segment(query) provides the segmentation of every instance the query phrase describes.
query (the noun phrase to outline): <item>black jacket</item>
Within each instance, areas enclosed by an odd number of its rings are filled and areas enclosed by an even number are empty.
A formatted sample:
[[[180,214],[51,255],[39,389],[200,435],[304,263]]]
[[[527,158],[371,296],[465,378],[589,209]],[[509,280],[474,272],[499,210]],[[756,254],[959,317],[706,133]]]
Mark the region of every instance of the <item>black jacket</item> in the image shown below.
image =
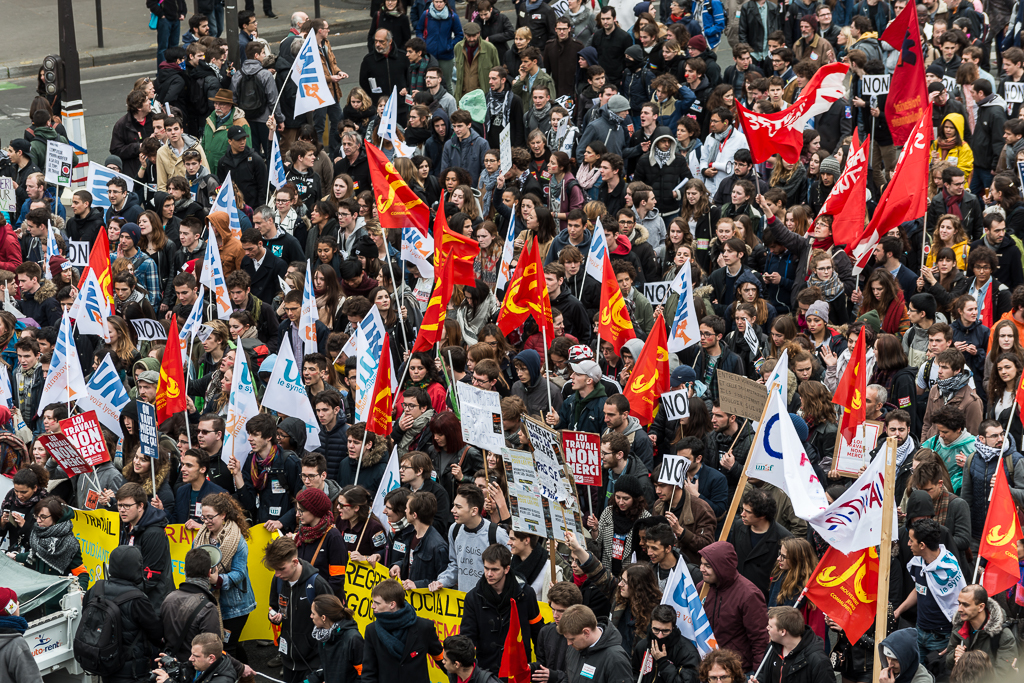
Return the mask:
[[[345,576],[345,569],[348,563],[348,550],[341,533],[332,525],[321,539],[308,543],[304,543],[298,547],[298,559],[309,562],[320,575],[328,580],[335,595],[344,596]]]
[[[159,613],[164,599],[173,589],[173,568],[170,555],[169,541],[166,533],[167,517],[165,511],[159,510],[146,503],[142,517],[135,526],[130,528],[126,523],[121,525],[119,542],[121,546],[130,544],[141,551],[142,565],[142,576],[140,586],[149,597],[155,612]]]
[[[683,180],[691,177],[689,166],[682,154],[676,153],[669,164],[662,166],[652,163],[650,153],[643,153],[637,162],[635,172],[635,179],[646,183],[651,186],[657,201],[657,206],[662,216],[672,216],[680,210],[680,200],[674,196],[673,191]],[[678,145],[675,140],[672,134],[674,149],[678,149]],[[656,130],[655,143],[660,136]]]
[[[593,327],[591,320],[581,302],[567,290],[564,283],[558,296],[550,301],[552,307],[562,312],[565,325],[566,333],[576,337],[580,344],[589,344]]]
[[[104,226],[104,219],[102,210],[95,207],[91,207],[89,212],[83,219],[72,215],[65,224],[65,231],[70,239],[76,241],[86,241],[92,244],[98,236],[99,232]]]
[[[698,683],[697,671],[700,665],[701,658],[694,644],[689,640],[683,637],[678,628],[674,627],[671,635],[658,643],[666,649],[666,657],[659,659],[653,659],[652,670],[641,676],[641,671],[645,655],[651,647],[652,636],[648,636],[634,645],[632,652],[632,661],[633,673],[638,676],[641,683]]]
[[[476,19],[481,28],[480,35],[482,39],[487,39],[497,50],[499,56],[503,58],[514,40],[515,28],[511,20],[495,8],[492,8],[490,20],[485,22],[481,19]]]
[[[598,624],[602,631],[599,640],[593,645],[581,651],[569,646],[566,653],[565,678],[566,683],[625,683],[632,680],[632,672],[628,652],[624,649],[620,630],[608,624],[607,620],[599,617]]]
[[[267,167],[262,158],[251,148],[247,146],[240,154],[234,154],[229,148],[219,162],[217,172],[218,177],[223,180],[230,171],[233,184],[239,188],[247,204],[251,207],[262,206],[265,202],[267,191],[268,172]]]
[[[819,132],[821,148],[828,154],[832,154],[839,149],[844,139],[852,134],[853,126],[852,109],[849,101],[845,98],[840,98],[834,102],[827,111],[819,115],[816,121],[815,129]]]
[[[431,526],[415,548],[411,549],[407,546],[398,550],[406,550],[399,564],[401,579],[413,581],[418,588],[425,588],[441,574],[448,567],[448,545],[446,535],[442,535],[435,527]],[[411,534],[410,539],[415,536]]]
[[[987,170],[994,173],[1004,146],[1003,127],[1007,120],[1006,109],[1006,102],[999,95],[991,95],[984,103],[979,105],[974,128],[967,141],[974,154],[975,168]]]
[[[444,538],[446,538],[448,529],[454,522],[454,518],[451,512],[451,500],[448,493],[442,485],[430,478],[426,478],[421,491],[432,493],[437,501],[437,511],[435,515],[433,525]],[[403,488],[412,489],[409,485],[403,484]],[[416,450],[411,447],[410,450]]]
[[[286,318],[280,322],[278,329],[276,340],[272,340],[268,345],[273,353],[277,353],[282,343],[291,343],[292,325],[291,321]],[[317,338],[317,352],[327,355],[327,338],[331,331],[325,324],[318,320],[315,322]]]
[[[132,114],[127,113],[114,124],[108,153],[118,156],[123,162],[122,173],[131,178],[137,178],[141,164],[139,156],[141,141],[147,137],[153,136],[152,116],[148,114],[141,126]]]
[[[191,653],[191,644],[194,637],[202,633],[219,632],[221,620],[217,602],[208,585],[205,587],[196,583],[183,582],[179,588],[169,593],[163,603],[160,614],[164,629],[165,652],[181,662],[187,662]]]
[[[598,24],[590,45],[598,51],[598,63],[605,69],[607,76],[606,83],[620,85],[625,67],[624,55],[627,48],[634,44],[631,36],[617,25],[610,35]]]
[[[480,578],[476,586],[465,595],[460,634],[469,636],[477,646],[478,665],[491,671],[499,670],[505,638],[509,628],[512,598],[516,601],[523,643],[528,660],[543,624],[534,590],[531,586],[520,583],[520,579],[510,570],[506,575],[504,589],[497,595],[484,576]]]
[[[823,641],[813,630],[807,628],[796,648],[783,658],[781,644],[770,642],[768,654],[768,664],[762,668],[760,674],[757,678],[757,683],[772,683],[780,680],[789,683],[819,683],[823,681],[831,681],[835,675]]]
[[[353,178],[353,189],[357,192],[372,188],[372,183],[365,148],[362,148],[355,162],[350,162],[345,156],[335,163],[334,170],[335,176],[342,174],[347,174]]]
[[[979,198],[965,188],[963,194],[960,207],[962,216],[961,223],[969,239],[973,241],[981,238],[983,234],[983,205]],[[935,195],[928,206],[927,215],[928,225],[938,225],[938,220],[942,215],[950,213],[946,207],[946,193],[944,189],[940,189]]]
[[[408,81],[409,63],[404,52],[397,43],[393,43],[391,52],[387,55],[383,55],[373,50],[363,58],[360,69],[359,80],[360,87],[373,98],[390,94],[395,86],[399,92],[408,88]],[[407,119],[409,107],[404,98],[399,98],[398,107],[398,123],[403,126]],[[374,79],[377,86],[376,92],[370,85],[370,78]]]
[[[782,29],[782,19],[780,10],[777,4],[768,0],[767,5],[767,27],[761,22],[757,2],[746,2],[740,7],[739,26],[739,42],[748,44],[757,51],[764,42],[766,36]]]
[[[193,666],[188,661],[188,657],[178,660],[184,664],[183,670],[186,680],[190,680],[194,683],[236,683],[239,679],[240,675],[235,663],[230,656],[225,654],[219,657],[212,666],[198,675]]]
[[[271,253],[268,249],[259,269],[255,270],[255,264],[249,256],[243,257],[242,268],[250,277],[250,293],[263,302],[265,306],[271,306],[273,300],[281,290],[278,278],[283,278],[287,270],[288,264],[282,259]],[[275,336],[279,321],[272,327]],[[278,320],[276,314],[271,307],[269,311],[274,314],[274,321]]]
[[[317,573],[313,566],[301,559],[303,570],[298,581],[293,585],[276,578],[271,581],[269,601],[270,607],[283,615],[280,634],[287,642],[287,651],[281,655],[286,668],[296,671],[314,671],[320,668],[320,653],[317,641],[312,637],[313,623],[311,615],[311,604],[310,593],[313,597],[325,594],[334,594],[327,579]]]
[[[283,524],[285,532],[293,530],[295,522],[294,497],[302,488],[300,477],[301,464],[298,458],[290,451],[285,451],[277,446],[273,446],[277,451],[269,467],[264,488],[259,491],[252,481],[251,470],[254,453],[250,452],[243,465],[243,473],[244,487],[235,493],[241,504],[250,514],[255,523],[263,523],[270,520],[278,520]]]
[[[558,633],[557,624],[552,623],[543,625],[536,641],[536,665],[543,666],[549,670],[548,683],[559,683],[565,679],[565,660],[568,646],[565,637]],[[535,665],[530,668],[536,670]]]
[[[754,547],[751,542],[751,529],[740,520],[735,520],[727,540],[734,545],[737,555],[737,572],[749,580],[760,589],[767,601],[770,586],[771,572],[775,565],[773,558],[776,558],[781,547],[782,539],[793,536],[789,531],[773,520],[769,529]]]
[[[351,619],[344,619],[335,624],[326,640],[319,642],[321,668],[310,674],[307,680],[311,683],[359,683],[358,666],[360,668],[363,660],[364,642],[355,621]]]
[[[321,426],[320,433],[321,445],[314,450],[323,454],[327,462],[327,478],[338,482],[341,464],[348,457],[347,444],[347,430],[348,426],[344,418],[344,414],[339,413],[335,428],[329,432]]]
[[[406,633],[405,646],[402,656],[398,659],[390,655],[377,634],[378,623],[374,622],[366,627],[364,637],[363,665],[361,683],[398,683],[402,681],[426,681],[429,676],[428,657],[434,660],[437,666],[441,665],[442,649],[434,623],[422,617],[417,617],[416,622]]]

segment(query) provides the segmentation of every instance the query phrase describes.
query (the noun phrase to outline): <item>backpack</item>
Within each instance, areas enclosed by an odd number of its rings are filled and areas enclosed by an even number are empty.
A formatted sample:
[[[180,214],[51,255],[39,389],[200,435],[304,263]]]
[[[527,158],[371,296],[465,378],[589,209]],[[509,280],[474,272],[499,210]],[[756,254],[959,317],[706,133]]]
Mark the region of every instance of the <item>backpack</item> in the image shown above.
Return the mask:
[[[262,114],[267,105],[267,96],[258,78],[260,71],[252,74],[241,73],[237,96],[238,97],[237,106],[245,112],[246,117],[252,119]]]
[[[203,125],[203,120],[212,112],[213,107],[208,98],[204,84],[203,78],[188,77],[188,87],[186,96],[189,108],[194,112],[200,125]]]
[[[103,677],[112,676],[121,670],[124,665],[133,659],[123,643],[121,605],[136,599],[148,600],[147,596],[139,589],[133,589],[115,599],[110,599],[105,596],[106,581],[99,581],[94,587],[90,601],[83,607],[82,618],[74,636],[73,647],[74,658],[86,672]],[[132,648],[142,635],[141,629],[131,644]]]
[[[497,543],[497,535],[498,525],[487,519],[489,525],[488,532],[488,544],[493,545]],[[457,538],[464,524],[456,524],[453,530],[452,539],[453,544]]]

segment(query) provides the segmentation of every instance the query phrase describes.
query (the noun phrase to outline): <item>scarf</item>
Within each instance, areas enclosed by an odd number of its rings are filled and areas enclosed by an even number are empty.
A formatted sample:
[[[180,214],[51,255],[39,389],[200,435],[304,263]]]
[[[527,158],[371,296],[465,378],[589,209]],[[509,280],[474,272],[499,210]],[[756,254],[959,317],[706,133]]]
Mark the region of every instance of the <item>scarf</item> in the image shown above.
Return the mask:
[[[193,547],[199,547],[203,545],[214,545],[220,549],[222,558],[217,567],[219,572],[223,573],[230,570],[233,556],[236,552],[241,542],[241,530],[234,521],[226,521],[219,535],[213,535],[205,525],[199,529],[193,542]]]
[[[444,21],[448,19],[450,15],[449,9],[447,5],[440,10],[437,10],[433,5],[433,3],[430,4],[429,11],[430,17],[438,21]]]
[[[898,288],[896,292],[896,296],[885,312],[882,322],[883,331],[890,334],[897,335],[899,331],[899,327],[905,312],[904,297],[902,289]]]
[[[922,557],[916,556],[908,563],[908,567],[916,565],[922,568],[929,591],[948,620],[952,621],[957,611],[958,603],[957,599],[961,590],[966,587],[966,582],[953,554],[940,544],[938,557],[931,564],[925,565]]]
[[[312,637],[318,642],[323,642],[327,641],[331,634],[334,627],[330,628],[326,628],[314,627],[312,630]]]
[[[27,621],[24,617],[18,616],[2,615],[4,616],[0,616],[0,629],[9,629],[24,634],[28,626]]]
[[[979,440],[975,444],[976,451],[978,452],[986,463],[991,462],[1001,454],[1001,449],[988,446]]]
[[[901,467],[909,455],[916,451],[913,437],[908,437],[902,444],[897,447],[897,467]]]
[[[513,554],[511,562],[511,573],[520,577],[528,583],[532,583],[544,568],[548,561],[548,551],[540,545],[524,560]]]
[[[935,386],[937,386],[945,404],[947,404],[954,394],[967,385],[970,378],[970,372],[965,368],[956,375],[946,379],[941,379],[937,381]]]
[[[963,194],[957,195],[950,195],[943,190],[943,192],[945,199],[946,212],[954,215],[961,219],[963,218],[961,207],[962,199],[963,201]]]
[[[654,152],[656,161],[659,167],[663,167],[671,162],[672,158],[672,149],[662,151],[659,147],[655,147]]]
[[[827,280],[818,279],[816,275],[812,275],[807,282],[808,287],[817,286],[822,292],[823,297],[827,301],[831,301],[844,292],[843,284],[834,268],[831,275]]]
[[[486,216],[490,211],[492,196],[498,178],[500,175],[500,168],[493,173],[489,173],[486,169],[482,170],[478,183],[478,187],[481,191],[481,209],[482,215]]]
[[[328,514],[323,517],[315,525],[300,525],[298,529],[298,534],[296,540],[296,546],[307,545],[316,542],[325,535],[332,525],[333,519],[332,515]]]
[[[379,613],[374,616],[377,625],[376,632],[378,637],[390,655],[399,661],[404,652],[407,631],[415,624],[418,617],[411,604],[405,603],[403,607],[394,612]]]
[[[960,146],[959,136],[955,134],[952,139],[937,139],[936,144],[938,148],[948,152],[950,150]]]
[[[813,249],[819,249],[825,251],[829,251],[834,245],[834,241],[831,235],[827,237],[822,239],[813,238],[812,245]]]
[[[253,454],[250,473],[253,485],[257,490],[261,491],[265,489],[267,482],[267,473],[272,462],[279,448],[275,446],[269,452],[265,459],[260,458],[258,454]]]
[[[715,161],[720,151],[724,146],[726,142],[733,132],[734,128],[730,125],[726,130],[721,133],[712,133],[711,139],[719,144],[711,144],[706,162],[707,166],[711,167]]]
[[[429,409],[415,419],[409,429],[404,432],[398,443],[399,452],[404,454],[408,449],[409,445],[416,439],[429,422],[434,415],[433,409]]]
[[[573,573],[572,576],[573,582],[577,587],[581,588],[586,582],[589,577],[585,574],[577,574]],[[1024,579],[1021,580],[1024,581]]]
[[[947,292],[950,291],[954,283],[958,278],[960,272],[957,266],[954,264],[953,268],[945,275],[940,275],[938,282]]]
[[[549,118],[549,114],[553,106],[551,101],[549,100],[542,109],[532,108],[526,117],[534,116],[539,121],[543,121]],[[551,144],[551,140],[549,140],[549,145]],[[553,131],[556,128],[552,127]]]
[[[490,119],[490,125],[502,129],[507,125],[510,119],[511,99],[513,95],[510,88],[498,93],[492,90],[488,91],[487,97],[488,115]]]
[[[940,481],[939,485],[942,489],[942,493],[940,495],[938,500],[934,502],[934,513],[933,518],[939,525],[944,525],[947,517],[950,497],[950,493],[944,489],[944,482]]]
[[[31,554],[38,558],[62,575],[66,574],[80,549],[79,544],[74,534],[71,520],[67,519],[44,528],[37,524],[33,526],[30,535],[30,542]]]

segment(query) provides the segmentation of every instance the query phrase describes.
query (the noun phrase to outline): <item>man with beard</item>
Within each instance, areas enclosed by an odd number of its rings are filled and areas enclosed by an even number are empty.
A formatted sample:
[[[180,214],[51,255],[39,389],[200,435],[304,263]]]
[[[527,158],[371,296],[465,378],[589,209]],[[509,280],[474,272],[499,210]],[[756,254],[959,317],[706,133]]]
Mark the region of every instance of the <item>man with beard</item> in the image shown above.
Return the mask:
[[[506,68],[502,66],[496,66],[489,71],[488,76],[489,89],[486,96],[487,106],[485,121],[486,139],[491,149],[500,149],[500,132],[510,123],[511,147],[526,147],[526,135],[524,123],[524,113],[521,99],[513,93]]]
[[[501,61],[497,50],[490,42],[481,40],[481,30],[479,24],[470,22],[464,29],[464,39],[455,46],[455,57],[456,79],[454,94],[456,100],[460,102],[464,94],[483,88],[492,69],[499,66]]]
[[[360,87],[375,99],[382,95],[389,95],[393,88],[397,87],[399,94],[403,95],[407,94],[409,64],[406,55],[395,47],[392,33],[385,29],[379,29],[374,35],[374,51],[366,55],[361,63],[359,81]],[[400,126],[407,120],[408,106],[404,97],[399,97],[397,115]]]

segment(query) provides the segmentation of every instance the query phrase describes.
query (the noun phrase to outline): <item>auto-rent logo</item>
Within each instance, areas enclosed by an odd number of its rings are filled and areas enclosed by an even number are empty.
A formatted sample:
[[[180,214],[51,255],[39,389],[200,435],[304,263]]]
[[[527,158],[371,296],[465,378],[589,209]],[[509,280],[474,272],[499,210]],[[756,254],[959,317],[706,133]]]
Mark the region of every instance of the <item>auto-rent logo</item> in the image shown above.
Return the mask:
[[[49,638],[42,634],[36,635],[36,640],[33,644],[32,656],[35,657],[54,650],[62,646],[62,642],[59,640]]]

